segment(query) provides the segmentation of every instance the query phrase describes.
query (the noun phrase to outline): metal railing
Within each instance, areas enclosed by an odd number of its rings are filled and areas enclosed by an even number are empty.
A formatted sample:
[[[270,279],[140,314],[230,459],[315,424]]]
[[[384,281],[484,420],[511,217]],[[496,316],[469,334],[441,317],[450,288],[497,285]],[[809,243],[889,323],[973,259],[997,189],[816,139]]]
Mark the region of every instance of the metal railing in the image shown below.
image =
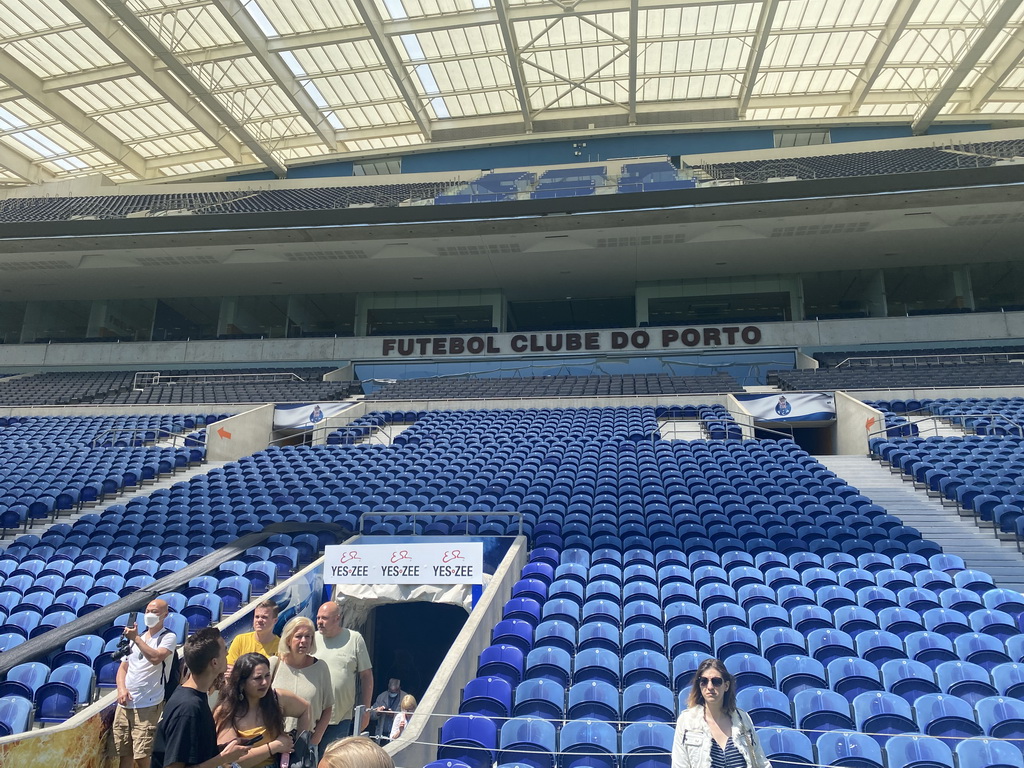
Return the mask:
[[[915,364],[934,362],[942,363],[947,362],[952,363],[985,362],[985,358],[989,358],[991,362],[1009,362],[1024,363],[1021,358],[1024,353],[992,353],[978,352],[977,353],[910,355],[864,356],[851,357],[847,358],[835,365],[832,369],[849,368],[864,368],[879,367],[879,361],[883,361],[890,366],[899,361],[911,361]]]
[[[154,371],[138,372],[134,376],[132,386],[133,390],[140,391],[146,388],[161,385],[192,384],[240,384],[291,381],[305,382],[307,381],[294,372],[218,374],[165,374]]]
[[[151,433],[156,433],[153,439],[140,441],[142,446],[153,445],[170,441],[172,447],[176,447],[179,440],[184,444],[189,438],[187,433],[181,433],[169,432],[162,428],[157,429],[137,428],[124,428],[112,427],[93,438],[89,445],[94,448],[102,446],[109,439],[112,444],[117,440],[117,436],[126,434],[134,436],[140,433],[144,435]],[[206,429],[205,426],[196,426],[192,431]]]
[[[371,511],[360,514],[357,532],[361,535],[369,535],[365,529],[367,518],[377,518],[376,522],[381,522],[385,517],[396,516],[404,518],[428,518],[432,519],[438,516],[454,516],[457,520],[472,517],[510,517],[518,519],[518,535],[523,535],[523,529],[524,513],[517,511],[492,511],[488,512],[444,511],[439,512],[407,511],[398,512],[392,511]],[[473,536],[477,535],[486,536],[507,536],[514,535],[509,533],[497,534],[484,534],[470,533],[468,531],[464,534],[452,533],[453,536],[462,535]],[[420,533],[414,525],[412,533],[399,535],[425,535],[433,535]],[[453,527],[457,528],[460,523],[457,521]]]

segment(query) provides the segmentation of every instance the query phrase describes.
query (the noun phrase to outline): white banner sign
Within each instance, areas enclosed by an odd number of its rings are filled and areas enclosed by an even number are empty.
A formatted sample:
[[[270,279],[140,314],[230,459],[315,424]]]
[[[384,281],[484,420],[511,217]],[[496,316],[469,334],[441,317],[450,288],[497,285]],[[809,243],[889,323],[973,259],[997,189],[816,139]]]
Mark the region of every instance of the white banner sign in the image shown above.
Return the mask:
[[[483,542],[456,541],[449,544],[430,543],[414,544],[405,543],[387,544],[332,545],[325,548],[324,583],[341,584],[483,584]]]
[[[276,405],[274,413],[274,429],[297,429],[310,428],[319,424],[327,418],[339,415],[343,411],[351,407],[353,403],[308,403],[302,404]]]
[[[835,402],[833,393],[817,392],[806,393],[788,392],[781,394],[741,394],[736,396],[757,422],[773,421],[778,422],[815,421],[827,421],[835,419]]]

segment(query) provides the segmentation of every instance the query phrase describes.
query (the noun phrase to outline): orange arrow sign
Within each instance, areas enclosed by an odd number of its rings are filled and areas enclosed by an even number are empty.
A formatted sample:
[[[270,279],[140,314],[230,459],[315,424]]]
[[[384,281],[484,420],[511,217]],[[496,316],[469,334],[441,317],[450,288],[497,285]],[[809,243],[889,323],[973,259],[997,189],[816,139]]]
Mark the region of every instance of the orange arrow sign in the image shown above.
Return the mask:
[[[223,428],[218,428],[217,433],[221,438],[229,440],[232,438],[232,434]]]

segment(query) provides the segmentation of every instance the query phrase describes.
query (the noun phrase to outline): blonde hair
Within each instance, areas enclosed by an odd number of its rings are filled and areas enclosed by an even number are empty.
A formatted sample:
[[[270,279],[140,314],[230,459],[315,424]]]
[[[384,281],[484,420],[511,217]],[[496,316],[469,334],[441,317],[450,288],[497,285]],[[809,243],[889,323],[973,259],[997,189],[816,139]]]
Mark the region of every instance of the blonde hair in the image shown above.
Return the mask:
[[[278,656],[281,660],[286,662],[291,655],[290,644],[295,634],[302,628],[309,628],[311,635],[309,650],[309,654],[313,654],[316,650],[315,633],[315,627],[312,621],[308,618],[304,616],[295,616],[287,622],[283,628],[279,645]]]
[[[417,705],[417,700],[412,694],[406,694],[402,699],[400,703],[400,709],[409,712],[414,711]]]
[[[318,764],[318,768],[395,768],[394,762],[390,755],[368,738],[357,736],[352,736],[337,741],[328,746]]]

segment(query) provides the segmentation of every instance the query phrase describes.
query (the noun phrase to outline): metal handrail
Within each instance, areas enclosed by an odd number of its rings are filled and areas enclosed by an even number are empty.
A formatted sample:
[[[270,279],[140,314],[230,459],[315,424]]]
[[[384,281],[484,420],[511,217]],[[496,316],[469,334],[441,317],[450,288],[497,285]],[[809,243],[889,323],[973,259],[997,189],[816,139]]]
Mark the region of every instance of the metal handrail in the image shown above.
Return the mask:
[[[188,435],[184,433],[167,432],[161,429],[131,428],[123,428],[111,427],[98,435],[91,440],[90,447],[94,448],[99,446],[104,439],[109,435],[129,434],[154,432],[158,435],[150,442],[143,441],[143,445],[153,445],[164,442],[171,441],[172,447],[176,447],[178,440],[184,441],[188,439]],[[206,427],[197,427],[194,429],[203,429]]]
[[[991,414],[954,414],[953,416],[961,418],[997,418],[1011,425],[1017,429],[1024,435],[1024,426],[1009,418],[1002,414],[993,413]],[[898,428],[903,425],[893,424],[874,431],[867,434],[868,441],[873,437],[882,435],[892,428]],[[950,420],[950,415],[926,414],[922,414],[920,418],[931,420],[937,422]]]
[[[872,361],[925,360],[956,359],[962,362],[966,362],[963,358],[996,357],[1006,358],[1006,362],[1024,362],[1020,358],[1024,353],[996,352],[989,353],[985,352],[977,352],[973,353],[927,354],[903,355],[863,356],[847,357],[832,368],[837,369],[845,367],[854,367],[852,363]],[[1010,360],[1011,355],[1015,355],[1018,359]]]
[[[524,513],[517,511],[509,511],[505,512],[499,511],[482,512],[448,511],[435,512],[409,511],[396,512],[392,511],[371,511],[360,514],[357,532],[361,535],[367,535],[364,530],[367,517],[383,517],[394,515],[411,518],[418,517],[426,517],[433,518],[439,515],[450,515],[455,517],[480,516],[486,517],[495,516],[510,516],[518,518],[518,535],[523,535],[523,527]],[[510,535],[512,534],[467,534],[464,535]],[[424,535],[414,529],[413,533],[404,535]]]

